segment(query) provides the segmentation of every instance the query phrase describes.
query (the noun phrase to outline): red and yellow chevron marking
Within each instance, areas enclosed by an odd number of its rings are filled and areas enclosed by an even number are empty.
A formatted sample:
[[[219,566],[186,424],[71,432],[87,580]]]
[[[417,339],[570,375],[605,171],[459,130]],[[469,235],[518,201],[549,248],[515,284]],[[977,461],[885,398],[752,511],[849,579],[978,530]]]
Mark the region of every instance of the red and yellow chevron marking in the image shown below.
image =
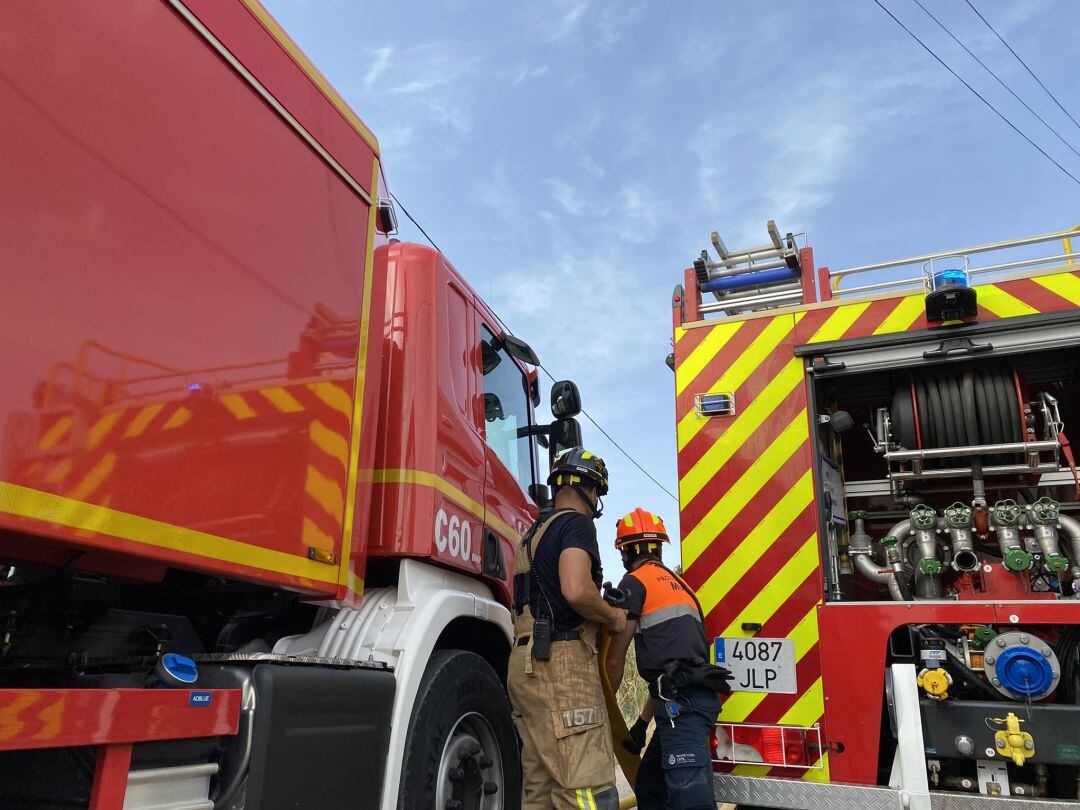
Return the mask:
[[[823,596],[806,383],[802,361],[794,357],[795,345],[926,328],[924,296],[918,295],[846,302],[691,325],[675,329],[677,434],[683,565],[686,579],[698,591],[710,636],[746,636],[743,623],[763,625],[757,636],[794,638],[798,689],[796,694],[735,693],[724,705],[721,722],[810,727],[824,722],[824,692],[818,653],[819,637],[817,614]],[[980,321],[1080,307],[1080,273],[1067,272],[979,286]],[[694,409],[697,395],[733,392],[736,409],[734,417],[701,418]],[[829,780],[827,754],[815,769],[803,770],[737,765],[734,773]]]
[[[211,399],[192,398],[181,401],[155,402],[92,413],[80,411],[40,417],[35,456],[25,460],[17,477],[20,485],[90,505],[107,506],[113,499],[111,480],[126,456],[142,442],[185,441],[206,422],[225,416],[246,428],[267,420],[294,419],[298,430],[306,431],[307,449],[297,546],[325,551],[334,558],[339,555],[343,529],[350,448],[349,442],[353,404],[347,383],[325,380],[230,392]],[[345,583],[358,595],[362,590],[362,580],[353,573]]]

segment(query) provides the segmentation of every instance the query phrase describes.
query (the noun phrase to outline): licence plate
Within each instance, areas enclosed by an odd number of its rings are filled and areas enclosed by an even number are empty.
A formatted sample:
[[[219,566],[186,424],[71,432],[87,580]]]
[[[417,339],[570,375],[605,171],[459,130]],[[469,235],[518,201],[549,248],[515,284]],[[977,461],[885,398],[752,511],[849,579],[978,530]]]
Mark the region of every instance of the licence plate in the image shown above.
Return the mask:
[[[797,690],[794,639],[736,638],[716,638],[714,644],[716,663],[729,668],[732,674],[730,685],[733,691],[746,692],[795,694]]]

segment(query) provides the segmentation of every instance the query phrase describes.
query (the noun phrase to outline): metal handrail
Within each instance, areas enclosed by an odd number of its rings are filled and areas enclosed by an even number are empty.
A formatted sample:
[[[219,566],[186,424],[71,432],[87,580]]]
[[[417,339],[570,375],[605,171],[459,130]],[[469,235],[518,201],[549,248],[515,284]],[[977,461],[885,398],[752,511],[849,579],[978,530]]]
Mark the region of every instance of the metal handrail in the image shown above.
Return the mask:
[[[969,275],[974,276],[1014,269],[1064,261],[1072,264],[1076,258],[1080,258],[1080,250],[1044,258],[1021,260],[969,269]],[[839,290],[834,287],[833,293],[848,295],[869,292],[897,287],[918,286],[925,286],[925,275],[869,284]],[[950,258],[954,256],[950,254],[941,258]]]
[[[1048,234],[993,243],[930,253],[907,258],[859,266],[830,272],[830,279],[836,279],[855,273],[892,268],[960,255],[969,255],[1011,248],[1022,247],[1052,241],[1066,239],[1072,234],[1077,233],[1075,228]]]

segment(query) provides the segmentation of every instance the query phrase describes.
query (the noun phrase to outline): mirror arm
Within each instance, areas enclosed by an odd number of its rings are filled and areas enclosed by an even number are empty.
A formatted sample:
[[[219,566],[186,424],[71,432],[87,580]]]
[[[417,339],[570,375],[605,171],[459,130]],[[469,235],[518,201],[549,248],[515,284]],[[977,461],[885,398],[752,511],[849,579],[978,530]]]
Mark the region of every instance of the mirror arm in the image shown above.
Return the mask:
[[[518,438],[523,438],[529,436],[546,436],[550,435],[551,429],[551,425],[530,425],[516,429]]]

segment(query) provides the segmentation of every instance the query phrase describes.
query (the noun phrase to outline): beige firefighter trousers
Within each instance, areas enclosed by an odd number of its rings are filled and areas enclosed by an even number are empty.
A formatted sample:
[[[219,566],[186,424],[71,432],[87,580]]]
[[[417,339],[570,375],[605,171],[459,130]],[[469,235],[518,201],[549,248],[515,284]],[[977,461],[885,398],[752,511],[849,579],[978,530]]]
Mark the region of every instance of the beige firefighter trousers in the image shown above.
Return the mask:
[[[599,673],[596,641],[597,629],[593,624],[582,627],[582,640],[552,642],[550,661],[533,661],[531,645],[514,645],[509,664],[508,689],[514,721],[523,745],[524,810],[607,810],[618,806],[611,735]],[[515,640],[531,635],[532,621],[527,608],[515,625]]]

